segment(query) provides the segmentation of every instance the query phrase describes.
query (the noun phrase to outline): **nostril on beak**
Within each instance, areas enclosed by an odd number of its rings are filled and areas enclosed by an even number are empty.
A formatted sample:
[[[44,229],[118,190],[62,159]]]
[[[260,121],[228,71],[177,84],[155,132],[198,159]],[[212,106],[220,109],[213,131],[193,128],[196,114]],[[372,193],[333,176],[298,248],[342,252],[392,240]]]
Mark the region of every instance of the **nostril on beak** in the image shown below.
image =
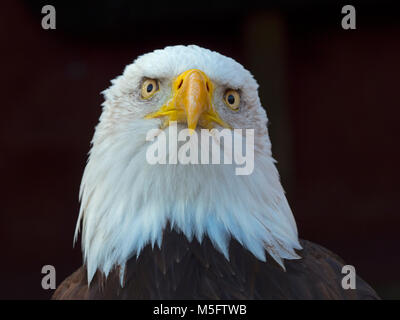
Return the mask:
[[[177,88],[180,89],[183,83],[183,79],[181,79]]]

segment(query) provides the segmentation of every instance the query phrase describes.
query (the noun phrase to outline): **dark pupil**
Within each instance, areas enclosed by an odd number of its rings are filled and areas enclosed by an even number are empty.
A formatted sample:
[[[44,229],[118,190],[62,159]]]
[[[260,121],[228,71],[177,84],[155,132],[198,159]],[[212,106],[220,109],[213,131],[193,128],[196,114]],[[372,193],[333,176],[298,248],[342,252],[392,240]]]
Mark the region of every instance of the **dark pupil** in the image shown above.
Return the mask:
[[[153,89],[153,84],[149,84],[147,87],[147,92],[150,93]]]
[[[234,96],[232,94],[228,96],[227,100],[229,104],[234,104],[235,100]]]

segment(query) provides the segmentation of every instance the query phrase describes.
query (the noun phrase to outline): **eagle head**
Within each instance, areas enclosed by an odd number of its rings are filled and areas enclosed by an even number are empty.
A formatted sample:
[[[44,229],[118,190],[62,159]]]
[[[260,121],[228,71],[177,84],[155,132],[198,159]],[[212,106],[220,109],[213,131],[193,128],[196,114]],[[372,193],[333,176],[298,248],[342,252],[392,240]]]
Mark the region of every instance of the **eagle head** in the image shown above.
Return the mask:
[[[271,153],[271,145],[267,128],[267,116],[258,96],[258,85],[249,71],[232,59],[210,50],[191,45],[187,46],[172,46],[143,55],[126,67],[122,75],[113,80],[111,87],[103,92],[105,99],[101,116],[94,135],[88,161],[82,180],[80,194],[81,206],[75,234],[75,241],[82,223],[82,245],[89,283],[98,269],[107,276],[112,269],[118,267],[122,269],[131,257],[139,255],[145,245],[162,246],[162,236],[167,226],[183,234],[191,241],[194,237],[200,242],[206,237],[210,238],[214,247],[229,259],[229,239],[234,238],[257,258],[265,262],[267,253],[283,267],[282,259],[298,259],[294,249],[300,249],[295,221],[288,204]],[[179,162],[163,164],[150,164],[147,157],[149,146],[162,136],[171,137],[174,128],[178,135],[185,130],[198,133],[202,131],[246,129],[254,129],[254,169],[247,175],[235,174],[235,163],[211,164],[183,164]],[[148,134],[152,130],[157,132],[152,142],[148,140]],[[169,156],[172,149],[166,147],[166,152]]]

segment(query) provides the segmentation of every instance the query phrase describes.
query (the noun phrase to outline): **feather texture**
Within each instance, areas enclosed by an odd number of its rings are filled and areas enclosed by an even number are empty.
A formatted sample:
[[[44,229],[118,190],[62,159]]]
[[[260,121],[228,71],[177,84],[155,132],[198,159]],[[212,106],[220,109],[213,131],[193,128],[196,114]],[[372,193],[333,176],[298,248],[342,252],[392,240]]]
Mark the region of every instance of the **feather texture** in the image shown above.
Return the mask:
[[[229,261],[219,252],[214,247],[209,239],[205,238],[201,244],[195,239],[190,243],[182,233],[170,231],[164,233],[163,247],[152,249],[150,245],[146,246],[139,257],[130,258],[125,271],[124,286],[121,287],[117,269],[113,270],[105,281],[104,274],[97,272],[89,287],[84,265],[62,283],[54,294],[53,299],[379,299],[374,290],[357,275],[356,290],[344,290],[340,284],[344,275],[340,272],[344,263],[340,258],[324,248],[308,241],[301,241],[303,250],[298,252],[303,259],[286,261],[286,272],[270,258],[265,263],[256,258],[236,241],[232,241],[229,251],[230,257]]]

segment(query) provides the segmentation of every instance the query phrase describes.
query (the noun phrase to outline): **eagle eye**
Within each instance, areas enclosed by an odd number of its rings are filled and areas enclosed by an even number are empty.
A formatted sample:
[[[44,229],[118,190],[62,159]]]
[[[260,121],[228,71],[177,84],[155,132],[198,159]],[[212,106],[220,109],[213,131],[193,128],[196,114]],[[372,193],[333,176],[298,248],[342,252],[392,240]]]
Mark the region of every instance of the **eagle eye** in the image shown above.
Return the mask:
[[[148,99],[156,93],[159,89],[158,81],[154,79],[146,79],[143,83],[142,85],[141,94],[142,99]]]
[[[224,101],[227,106],[233,110],[236,111],[239,109],[240,100],[240,96],[237,90],[235,90],[229,89],[231,90],[227,90],[224,96]]]

